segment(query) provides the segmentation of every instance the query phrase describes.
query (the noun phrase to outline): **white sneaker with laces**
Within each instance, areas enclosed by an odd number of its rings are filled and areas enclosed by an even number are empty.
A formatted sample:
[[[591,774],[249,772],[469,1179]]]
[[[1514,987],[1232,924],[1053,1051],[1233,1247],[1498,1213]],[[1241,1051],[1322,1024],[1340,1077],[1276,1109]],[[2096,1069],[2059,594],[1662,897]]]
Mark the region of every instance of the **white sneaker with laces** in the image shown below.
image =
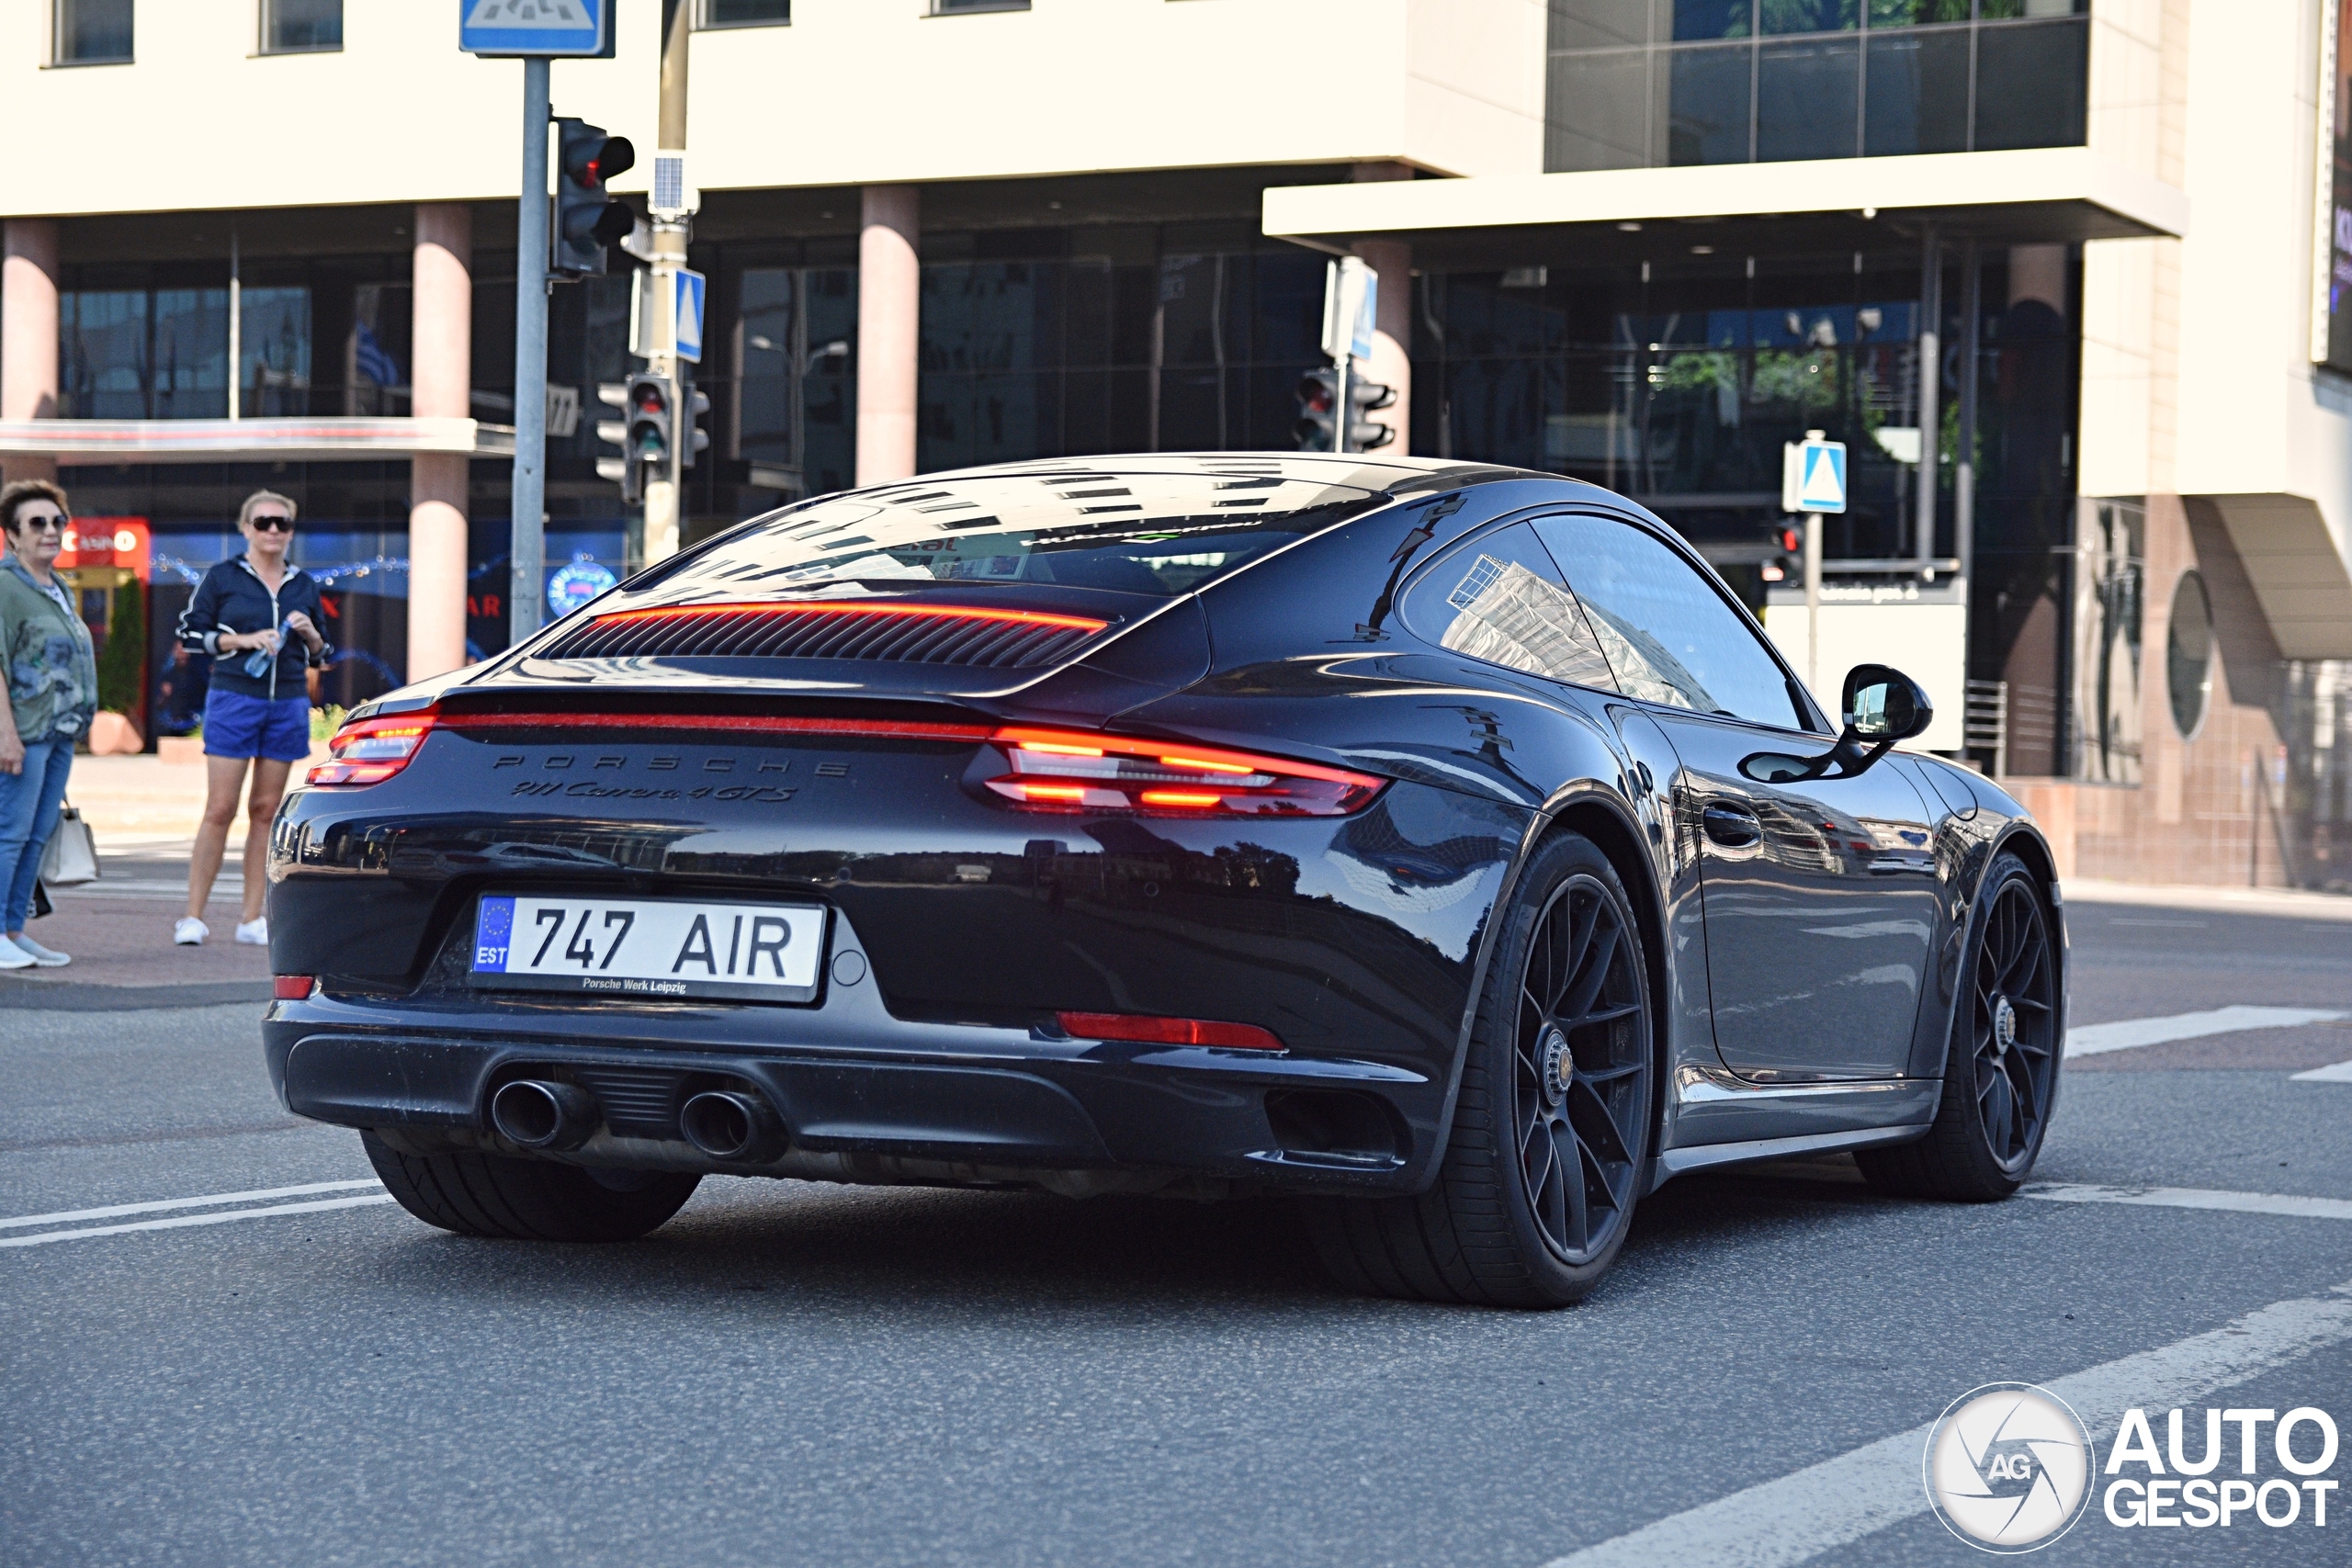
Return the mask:
[[[268,941],[267,921],[265,916],[237,924],[234,933],[234,942],[241,944],[267,946]]]
[[[209,927],[202,919],[193,917],[182,917],[176,922],[174,929],[173,942],[177,945],[200,945],[209,934]]]
[[[34,966],[38,961],[31,954],[25,952],[4,936],[0,936],[0,970],[13,970]]]
[[[20,951],[30,956],[39,967],[61,967],[68,965],[72,961],[70,955],[49,948],[24,935],[6,939]]]

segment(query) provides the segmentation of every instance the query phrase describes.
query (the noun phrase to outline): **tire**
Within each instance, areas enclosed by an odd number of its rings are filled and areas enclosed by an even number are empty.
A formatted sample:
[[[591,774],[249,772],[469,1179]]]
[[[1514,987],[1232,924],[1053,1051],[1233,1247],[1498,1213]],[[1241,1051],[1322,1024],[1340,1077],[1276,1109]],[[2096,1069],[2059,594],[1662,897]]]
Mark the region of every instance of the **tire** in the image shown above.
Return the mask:
[[[682,1207],[699,1184],[699,1175],[617,1169],[598,1170],[552,1162],[464,1152],[420,1156],[401,1155],[368,1130],[360,1134],[368,1158],[386,1188],[403,1208],[421,1221],[460,1235],[497,1239],[610,1243],[636,1239],[663,1224]]]
[[[1656,1102],[1657,1067],[1648,970],[1633,907],[1611,862],[1585,837],[1564,831],[1540,845],[1522,875],[1478,1001],[1446,1155],[1432,1188],[1414,1197],[1309,1200],[1303,1204],[1306,1227],[1328,1270],[1343,1285],[1364,1293],[1426,1301],[1521,1308],[1555,1308],[1577,1302],[1594,1288],[1622,1248],[1646,1168]]]
[[[2056,954],[2042,884],[2015,854],[2003,853],[1989,869],[1961,977],[1937,1116],[1925,1138],[1905,1145],[1856,1151],[1855,1159],[1871,1185],[1892,1195],[1960,1201],[1993,1201],[2009,1197],[2025,1182],[2036,1160],[2054,1109],[2063,1059],[2063,1014]]]

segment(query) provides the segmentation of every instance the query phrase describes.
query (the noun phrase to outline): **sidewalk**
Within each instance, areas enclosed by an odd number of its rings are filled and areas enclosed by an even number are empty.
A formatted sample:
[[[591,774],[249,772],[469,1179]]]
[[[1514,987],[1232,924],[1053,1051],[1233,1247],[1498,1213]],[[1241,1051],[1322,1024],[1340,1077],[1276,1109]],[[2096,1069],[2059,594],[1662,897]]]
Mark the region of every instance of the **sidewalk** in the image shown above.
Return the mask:
[[[243,885],[234,845],[205,913],[212,934],[200,948],[172,944],[172,926],[185,907],[187,860],[186,840],[143,847],[136,856],[110,853],[112,840],[100,829],[101,876],[97,882],[51,890],[54,912],[27,928],[33,939],[74,956],[67,968],[0,971],[0,1010],[27,1008],[77,1011],[266,1001],[271,993],[267,948],[233,943]]]

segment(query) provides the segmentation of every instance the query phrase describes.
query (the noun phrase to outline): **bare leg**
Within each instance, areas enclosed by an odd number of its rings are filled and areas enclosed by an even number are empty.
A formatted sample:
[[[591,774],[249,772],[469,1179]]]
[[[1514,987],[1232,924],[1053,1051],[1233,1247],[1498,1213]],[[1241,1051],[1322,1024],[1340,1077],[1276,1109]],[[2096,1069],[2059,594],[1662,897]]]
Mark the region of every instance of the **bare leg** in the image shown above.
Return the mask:
[[[242,920],[248,923],[260,918],[265,908],[267,845],[272,821],[282,798],[292,764],[288,761],[255,759],[248,805],[248,833],[243,852],[244,888]]]
[[[207,799],[191,855],[187,915],[201,919],[223,858],[228,832],[236,812],[244,780],[247,761],[207,755]]]

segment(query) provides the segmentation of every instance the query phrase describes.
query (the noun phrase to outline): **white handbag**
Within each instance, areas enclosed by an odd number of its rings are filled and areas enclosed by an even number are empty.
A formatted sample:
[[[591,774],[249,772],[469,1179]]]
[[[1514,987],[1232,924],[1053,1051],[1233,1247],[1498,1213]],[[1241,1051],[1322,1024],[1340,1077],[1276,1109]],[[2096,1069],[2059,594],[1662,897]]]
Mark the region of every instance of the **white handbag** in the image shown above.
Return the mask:
[[[60,818],[44,849],[40,879],[51,886],[74,886],[96,880],[99,874],[94,834],[76,808],[68,804],[62,807]]]

